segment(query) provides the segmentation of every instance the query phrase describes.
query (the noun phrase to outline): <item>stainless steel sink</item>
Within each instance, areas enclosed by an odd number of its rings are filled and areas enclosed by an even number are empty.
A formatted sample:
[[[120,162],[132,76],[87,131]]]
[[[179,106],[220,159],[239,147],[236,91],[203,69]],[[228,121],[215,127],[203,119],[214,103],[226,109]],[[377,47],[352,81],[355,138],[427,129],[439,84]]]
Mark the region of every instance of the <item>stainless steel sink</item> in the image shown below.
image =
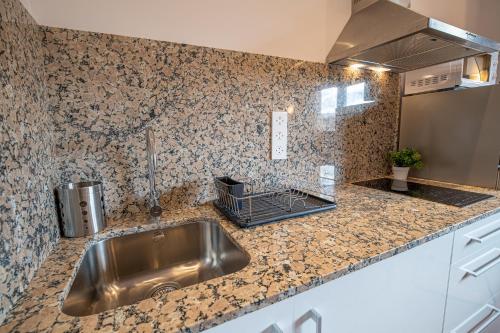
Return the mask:
[[[246,266],[250,259],[247,253],[226,235],[218,223],[208,220],[193,222],[178,226],[108,239],[94,244],[86,253],[62,308],[65,314],[73,316],[84,316],[94,314],[124,305],[128,305],[150,297],[160,296],[167,292],[238,271]]]

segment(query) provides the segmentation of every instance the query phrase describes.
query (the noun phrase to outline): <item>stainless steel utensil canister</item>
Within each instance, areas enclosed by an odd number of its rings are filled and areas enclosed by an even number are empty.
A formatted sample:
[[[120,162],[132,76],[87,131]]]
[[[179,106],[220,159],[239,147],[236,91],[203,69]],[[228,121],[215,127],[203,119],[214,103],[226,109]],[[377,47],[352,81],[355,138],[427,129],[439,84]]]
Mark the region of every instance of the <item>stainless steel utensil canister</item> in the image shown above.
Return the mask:
[[[80,237],[97,233],[106,227],[102,182],[90,181],[88,182],[67,183],[57,188],[57,190],[63,233],[65,237]]]

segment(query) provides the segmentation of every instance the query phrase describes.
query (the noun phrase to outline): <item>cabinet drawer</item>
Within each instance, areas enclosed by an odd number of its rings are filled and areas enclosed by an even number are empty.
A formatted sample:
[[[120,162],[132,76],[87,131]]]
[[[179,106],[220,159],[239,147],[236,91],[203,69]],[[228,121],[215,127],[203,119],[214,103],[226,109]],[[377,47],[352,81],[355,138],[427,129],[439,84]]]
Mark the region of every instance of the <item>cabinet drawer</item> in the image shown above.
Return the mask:
[[[498,213],[473,224],[456,231],[455,236],[452,260],[453,264],[465,258],[490,246],[496,245],[500,246],[500,214]]]
[[[473,255],[453,265],[450,272],[450,276],[445,321],[445,332],[449,332],[456,327],[477,310],[486,305],[491,300],[491,305],[497,307],[500,305],[495,295],[500,294],[500,246],[496,247],[492,247]]]
[[[491,304],[495,302],[492,300],[474,312],[462,322],[457,326],[453,328],[449,331],[445,330],[444,332],[457,333],[496,333],[500,332],[500,309],[496,306]]]

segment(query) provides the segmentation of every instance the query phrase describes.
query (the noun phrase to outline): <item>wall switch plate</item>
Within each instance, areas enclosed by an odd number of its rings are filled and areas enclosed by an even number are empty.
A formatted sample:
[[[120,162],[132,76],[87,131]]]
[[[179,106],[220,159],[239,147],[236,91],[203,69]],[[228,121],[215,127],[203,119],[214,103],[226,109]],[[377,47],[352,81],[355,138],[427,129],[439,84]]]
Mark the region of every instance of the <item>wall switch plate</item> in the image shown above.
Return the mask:
[[[272,112],[272,130],[271,159],[287,159],[287,138],[288,132],[287,128],[288,114],[287,112]]]

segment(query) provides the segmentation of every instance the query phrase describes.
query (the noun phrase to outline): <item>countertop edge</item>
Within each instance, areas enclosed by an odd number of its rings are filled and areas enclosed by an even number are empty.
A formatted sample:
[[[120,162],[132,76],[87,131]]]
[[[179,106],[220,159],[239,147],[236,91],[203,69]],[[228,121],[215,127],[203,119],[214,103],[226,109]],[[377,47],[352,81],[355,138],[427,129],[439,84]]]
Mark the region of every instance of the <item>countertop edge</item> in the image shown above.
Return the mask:
[[[233,311],[215,319],[210,319],[193,326],[189,327],[187,332],[200,332],[220,325],[271,305],[287,299],[352,273],[364,268],[382,261],[398,254],[402,253],[443,236],[461,229],[478,221],[500,212],[500,207],[476,216],[443,229],[437,231],[415,240],[409,242],[403,245],[363,260],[355,264],[351,264],[344,268],[324,277],[321,277],[309,284],[305,284],[299,287],[295,287],[283,292],[264,299],[263,301],[249,305],[242,309]]]

